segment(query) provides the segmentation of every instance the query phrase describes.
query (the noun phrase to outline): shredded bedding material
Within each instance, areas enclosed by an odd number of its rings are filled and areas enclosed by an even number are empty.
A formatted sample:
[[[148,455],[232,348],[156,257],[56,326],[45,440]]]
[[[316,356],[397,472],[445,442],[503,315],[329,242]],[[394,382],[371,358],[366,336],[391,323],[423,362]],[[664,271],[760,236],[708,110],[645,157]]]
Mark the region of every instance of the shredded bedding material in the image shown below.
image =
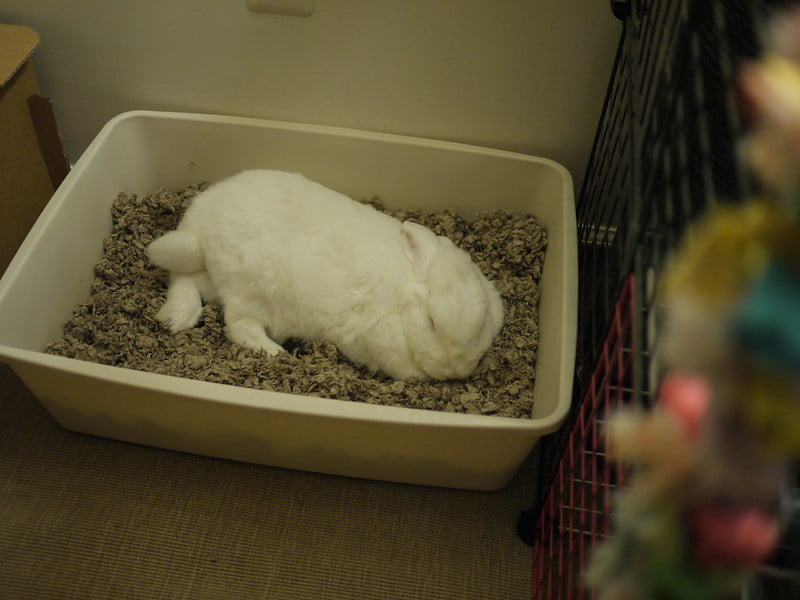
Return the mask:
[[[48,353],[109,365],[224,384],[378,404],[450,412],[530,418],[534,400],[532,396],[538,341],[538,289],[547,241],[545,230],[532,216],[519,216],[500,211],[482,214],[469,222],[452,211],[386,210],[376,198],[368,203],[402,220],[410,219],[448,237],[471,255],[478,266],[497,287],[503,299],[506,316],[502,330],[472,376],[462,381],[397,381],[354,365],[342,356],[333,344],[323,341],[289,340],[283,347],[288,351],[274,356],[232,344],[224,337],[221,307],[205,304],[199,326],[172,335],[154,318],[165,298],[168,274],[149,263],[144,250],[153,239],[174,228],[193,197],[208,184],[198,184],[176,192],[160,190],[147,194],[120,193],[112,205],[113,232],[103,241],[103,255],[95,268],[95,279],[87,302],[76,306],[59,339],[48,346]]]

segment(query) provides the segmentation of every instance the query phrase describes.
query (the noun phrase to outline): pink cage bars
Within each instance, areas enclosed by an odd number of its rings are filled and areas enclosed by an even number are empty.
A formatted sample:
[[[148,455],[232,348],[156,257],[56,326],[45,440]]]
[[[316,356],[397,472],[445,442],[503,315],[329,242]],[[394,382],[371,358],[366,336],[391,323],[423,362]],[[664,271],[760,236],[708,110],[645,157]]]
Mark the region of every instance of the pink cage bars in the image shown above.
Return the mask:
[[[543,506],[534,543],[533,574],[533,599],[577,599],[591,596],[581,585],[580,574],[596,542],[609,534],[612,492],[622,481],[623,473],[619,465],[607,459],[603,434],[604,415],[631,401],[635,364],[634,357],[636,334],[636,305],[634,276],[630,276],[624,284],[613,313],[612,323],[591,380]]]

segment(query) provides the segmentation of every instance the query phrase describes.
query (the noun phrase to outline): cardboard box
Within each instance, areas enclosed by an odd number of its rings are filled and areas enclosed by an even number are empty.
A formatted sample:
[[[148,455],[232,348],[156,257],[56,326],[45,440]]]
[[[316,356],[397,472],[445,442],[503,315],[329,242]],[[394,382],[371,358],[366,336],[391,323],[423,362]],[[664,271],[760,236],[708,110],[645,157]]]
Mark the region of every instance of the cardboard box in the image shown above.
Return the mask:
[[[40,93],[31,57],[39,42],[39,34],[25,26],[0,24],[0,275],[4,272],[17,249],[41,211],[69,169],[57,129],[51,101]]]

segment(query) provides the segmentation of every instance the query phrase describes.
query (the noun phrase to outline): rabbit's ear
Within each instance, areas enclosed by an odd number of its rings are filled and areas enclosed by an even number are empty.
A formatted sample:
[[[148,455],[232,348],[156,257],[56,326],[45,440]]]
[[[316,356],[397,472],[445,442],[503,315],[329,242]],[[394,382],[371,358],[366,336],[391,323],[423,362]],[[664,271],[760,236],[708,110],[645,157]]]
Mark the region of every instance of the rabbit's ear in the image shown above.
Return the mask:
[[[401,232],[401,236],[404,252],[415,268],[419,269],[427,266],[438,245],[437,237],[432,231],[421,225],[408,221],[402,222]]]

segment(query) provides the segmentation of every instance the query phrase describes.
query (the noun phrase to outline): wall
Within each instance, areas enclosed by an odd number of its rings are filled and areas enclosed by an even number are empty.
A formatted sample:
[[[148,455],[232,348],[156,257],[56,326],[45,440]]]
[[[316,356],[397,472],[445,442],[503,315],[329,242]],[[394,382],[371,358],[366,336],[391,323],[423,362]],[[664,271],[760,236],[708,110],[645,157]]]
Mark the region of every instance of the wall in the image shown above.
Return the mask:
[[[316,0],[314,14],[307,18],[250,14],[244,0],[2,0],[0,21],[33,26],[43,39],[34,59],[44,92],[53,97],[70,160],[75,161],[105,121],[124,110],[143,108],[220,113],[334,125],[466,142],[546,156],[565,164],[580,183],[597,123],[620,31],[606,1],[582,0]]]

